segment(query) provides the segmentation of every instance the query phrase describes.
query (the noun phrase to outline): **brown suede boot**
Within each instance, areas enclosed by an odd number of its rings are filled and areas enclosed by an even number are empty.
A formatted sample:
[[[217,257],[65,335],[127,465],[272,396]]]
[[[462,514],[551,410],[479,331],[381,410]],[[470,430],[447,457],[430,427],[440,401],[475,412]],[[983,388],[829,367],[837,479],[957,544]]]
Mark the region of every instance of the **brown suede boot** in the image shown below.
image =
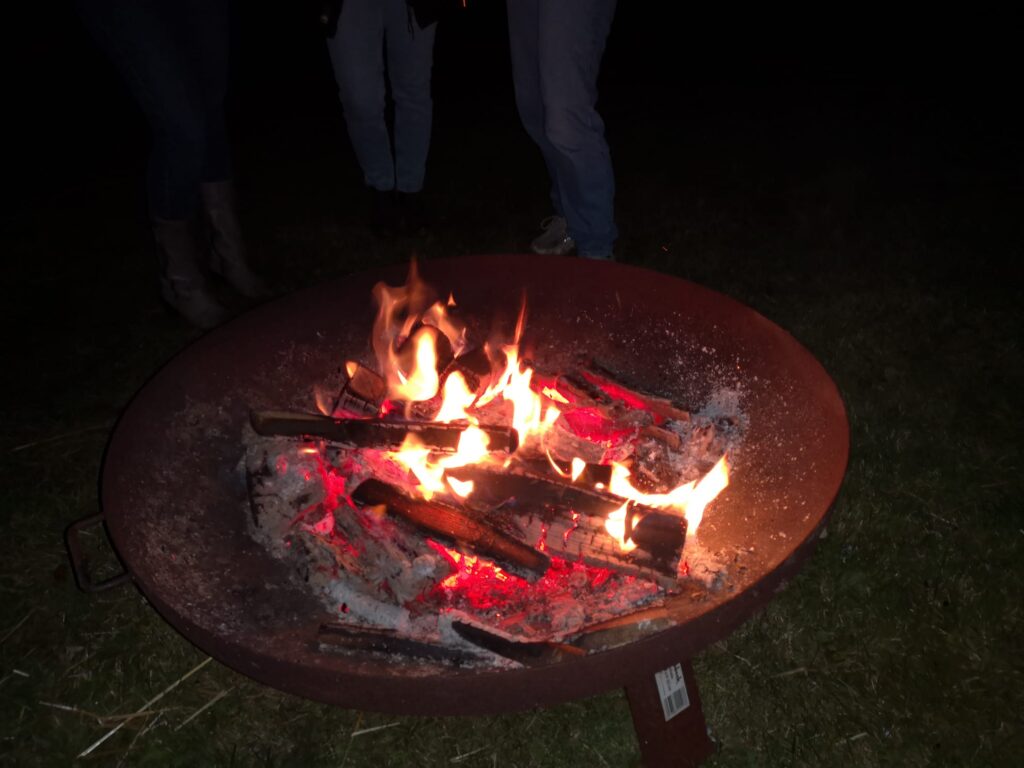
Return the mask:
[[[203,255],[198,243],[196,221],[189,219],[176,220],[154,219],[153,232],[160,269],[161,296],[170,306],[194,325],[206,329],[219,325],[227,319],[228,313],[212,294],[199,265]]]
[[[252,271],[248,264],[237,213],[233,183],[228,181],[202,183],[200,187],[203,209],[211,237],[211,269],[226,280],[239,294],[251,298],[258,298],[270,295],[270,291],[262,279]]]

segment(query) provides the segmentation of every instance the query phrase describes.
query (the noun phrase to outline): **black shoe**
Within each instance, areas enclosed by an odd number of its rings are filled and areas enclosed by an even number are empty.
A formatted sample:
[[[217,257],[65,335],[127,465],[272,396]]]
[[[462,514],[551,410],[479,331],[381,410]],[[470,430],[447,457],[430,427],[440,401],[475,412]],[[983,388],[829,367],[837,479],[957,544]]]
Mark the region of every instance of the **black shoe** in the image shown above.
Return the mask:
[[[396,196],[399,219],[399,224],[401,233],[408,236],[415,236],[424,234],[428,229],[430,220],[425,206],[422,192],[414,193],[397,192]]]

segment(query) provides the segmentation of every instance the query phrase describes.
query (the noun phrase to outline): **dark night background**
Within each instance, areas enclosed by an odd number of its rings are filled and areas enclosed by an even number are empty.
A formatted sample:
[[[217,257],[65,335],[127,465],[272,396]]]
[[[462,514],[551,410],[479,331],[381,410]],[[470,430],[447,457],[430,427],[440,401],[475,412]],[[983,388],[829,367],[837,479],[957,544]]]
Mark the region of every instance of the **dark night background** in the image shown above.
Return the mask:
[[[834,377],[850,411],[852,462],[826,539],[790,588],[735,634],[695,659],[708,717],[723,747],[711,765],[1019,765],[1024,751],[1021,590],[1020,422],[1024,373],[1020,347],[1024,179],[1019,40],[1006,17],[855,7],[788,12],[621,0],[603,63],[599,97],[617,177],[618,259],[705,284],[752,306],[804,342]],[[106,439],[120,409],[159,366],[199,334],[160,306],[143,198],[147,127],[117,76],[67,9],[38,8],[35,23],[8,25],[4,176],[7,202],[1,215],[5,376],[0,563],[0,750],[25,765],[64,764],[106,730],[94,720],[37,705],[46,700],[106,714],[133,711],[201,657],[130,590],[94,598],[75,593],[59,534],[69,522],[97,511],[96,481]],[[229,115],[242,217],[255,263],[281,293],[408,258],[525,251],[547,209],[547,181],[540,155],[520,126],[513,101],[504,2],[469,0],[469,8],[441,25],[436,42],[434,133],[425,189],[437,221],[425,237],[381,239],[372,234],[321,34],[305,3],[239,4]],[[453,723],[413,718],[358,743],[330,736],[397,719],[326,708],[276,693],[212,664],[170,703],[179,709],[136,743],[124,730],[96,763],[267,765],[440,765],[483,744],[481,764],[618,765],[637,760],[627,709],[618,693],[540,713]],[[190,728],[169,729],[224,689],[230,693]]]
[[[837,196],[835,215],[852,217],[880,193],[949,207],[976,192],[1019,193],[1021,166],[1018,58],[1005,19],[858,9],[844,13],[738,14],[722,9],[672,9],[656,3],[620,3],[604,62],[599,101],[613,150],[626,154],[616,163],[623,198],[645,172],[661,167],[685,194],[708,200],[717,193],[743,191],[766,218],[785,216],[787,188],[799,177],[815,175]],[[8,114],[10,217],[90,197],[100,179],[128,181],[140,175],[146,140],[145,127],[110,66],[85,37],[74,15],[61,14],[15,40],[15,68],[9,77],[19,114]],[[348,148],[326,53],[305,4],[244,6],[236,24],[230,114],[239,174],[250,197],[270,195],[283,184],[295,193],[312,187],[336,198],[360,179]],[[441,190],[457,154],[485,144],[533,158],[516,121],[509,71],[503,2],[480,0],[440,29],[435,62],[435,150],[429,170],[429,186]],[[483,189],[508,185],[509,167],[483,166],[476,183]],[[288,168],[268,177],[260,164],[269,158]],[[632,209],[619,213],[625,232],[635,227]],[[543,191],[543,180],[523,179],[523,189]],[[649,143],[652,155],[641,155],[640,143]],[[656,141],[671,134],[671,147]]]

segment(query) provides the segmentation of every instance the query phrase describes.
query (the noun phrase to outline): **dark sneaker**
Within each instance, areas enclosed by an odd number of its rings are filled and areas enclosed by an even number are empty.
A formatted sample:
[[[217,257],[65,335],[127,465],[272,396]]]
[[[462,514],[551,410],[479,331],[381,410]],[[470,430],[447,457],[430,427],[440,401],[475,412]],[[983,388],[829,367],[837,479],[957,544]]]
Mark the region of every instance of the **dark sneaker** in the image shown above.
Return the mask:
[[[555,215],[546,218],[541,223],[542,234],[532,241],[531,248],[535,253],[543,255],[567,255],[575,249],[575,241],[568,235],[566,221],[563,217]]]

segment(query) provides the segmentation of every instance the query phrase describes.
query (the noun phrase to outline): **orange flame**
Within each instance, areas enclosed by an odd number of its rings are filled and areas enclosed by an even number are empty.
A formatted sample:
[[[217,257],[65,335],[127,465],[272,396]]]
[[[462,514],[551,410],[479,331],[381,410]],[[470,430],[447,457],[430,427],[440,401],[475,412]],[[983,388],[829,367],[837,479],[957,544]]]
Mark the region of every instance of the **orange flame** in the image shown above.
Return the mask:
[[[490,437],[482,430],[472,425],[461,433],[456,452],[450,455],[442,455],[435,458],[418,437],[411,433],[405,439],[399,450],[389,453],[394,460],[413,474],[419,482],[417,489],[428,501],[435,493],[444,493],[449,486],[458,494],[460,489],[466,491],[466,496],[472,489],[472,484],[467,488],[459,485],[457,480],[453,486],[451,478],[445,478],[445,470],[479,462],[487,456]]]
[[[629,470],[621,464],[613,462],[611,479],[608,489],[612,494],[644,505],[680,514],[686,518],[688,535],[695,534],[702,520],[705,507],[728,485],[729,477],[727,458],[724,454],[709,472],[698,481],[692,481],[679,486],[666,493],[652,494],[641,492],[631,484]]]
[[[605,529],[614,540],[619,543],[622,550],[627,552],[636,548],[636,544],[630,539],[626,539],[625,528],[626,517],[630,502],[627,501],[619,508],[613,512],[606,518],[605,525]]]
[[[465,328],[448,315],[444,303],[435,300],[432,291],[418,276],[415,260],[411,264],[406,284],[397,288],[379,282],[372,291],[378,308],[373,330],[372,342],[379,369],[385,376],[388,398],[413,402],[428,400],[437,394],[439,380],[437,370],[437,345],[442,335],[447,339],[453,353],[458,356],[466,347]]]
[[[462,374],[457,371],[447,377],[443,390],[443,398],[441,408],[435,417],[435,421],[448,422],[462,420],[472,420],[466,410],[472,405],[475,399],[475,393],[470,390]]]
[[[455,370],[445,380],[435,421],[468,423],[453,455],[436,455],[411,434],[391,457],[416,477],[419,492],[427,499],[441,492],[464,498],[473,492],[473,484],[445,476],[446,470],[486,459],[488,437],[478,426],[474,411],[496,401],[511,404],[511,425],[517,432],[520,446],[534,438],[542,451],[544,435],[562,416],[559,406],[571,403],[553,386],[534,387],[534,370],[522,360],[520,346],[526,320],[526,302],[524,297],[511,344],[501,345],[498,353],[489,344],[485,349],[494,364],[489,386],[479,397],[469,387],[463,374]],[[386,380],[387,392],[382,414],[404,401],[407,410],[412,403],[431,400],[438,395],[441,376],[437,368],[466,351],[466,328],[447,312],[456,303],[453,295],[439,302],[429,287],[419,279],[415,261],[404,286],[393,287],[380,283],[373,289],[378,308],[374,325],[373,345],[378,364]],[[623,464],[613,463],[610,483],[595,486],[625,500],[623,506],[607,518],[606,528],[626,551],[637,545],[625,538],[626,515],[630,502],[669,511],[687,518],[688,535],[696,533],[708,504],[729,484],[728,462],[724,455],[704,477],[681,485],[665,493],[643,493],[632,484],[629,471]],[[574,458],[566,473],[548,452],[548,457],[555,471],[574,482],[579,481],[587,465],[581,457]]]

